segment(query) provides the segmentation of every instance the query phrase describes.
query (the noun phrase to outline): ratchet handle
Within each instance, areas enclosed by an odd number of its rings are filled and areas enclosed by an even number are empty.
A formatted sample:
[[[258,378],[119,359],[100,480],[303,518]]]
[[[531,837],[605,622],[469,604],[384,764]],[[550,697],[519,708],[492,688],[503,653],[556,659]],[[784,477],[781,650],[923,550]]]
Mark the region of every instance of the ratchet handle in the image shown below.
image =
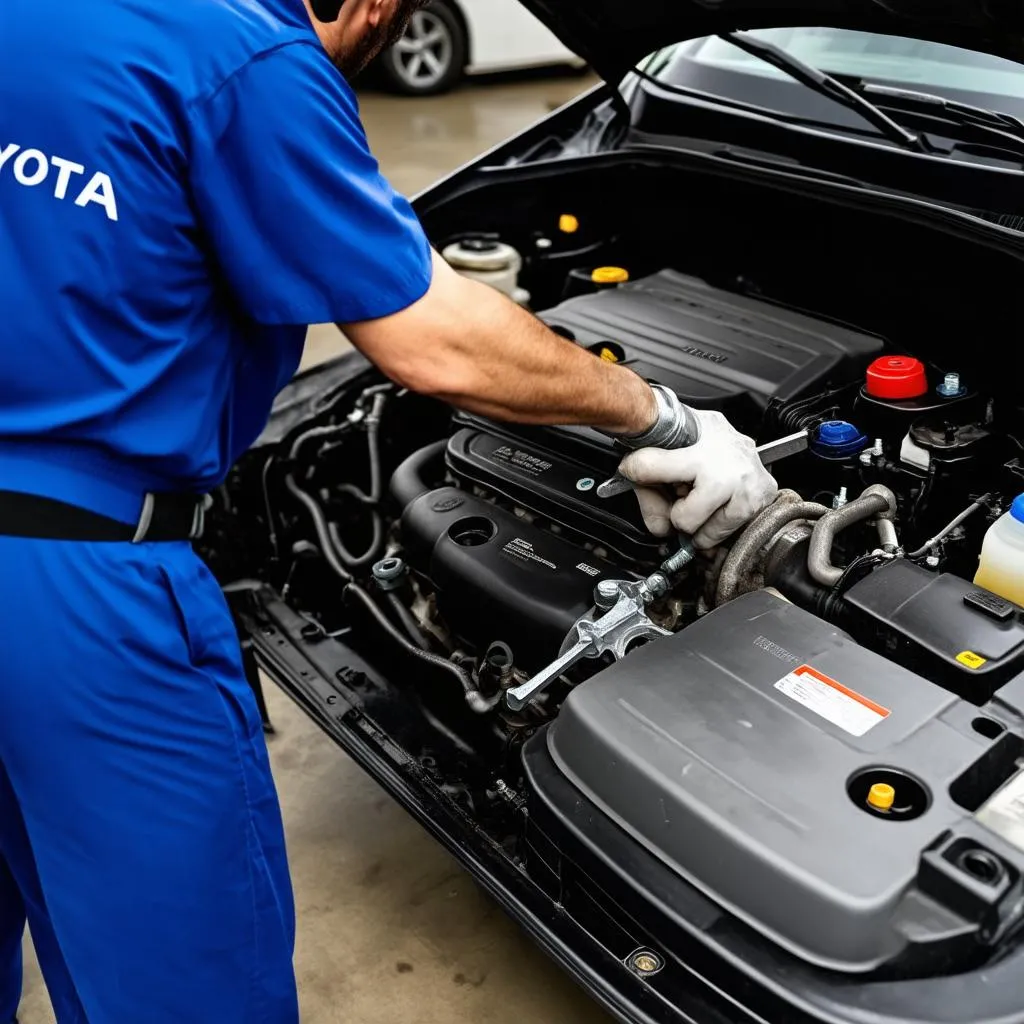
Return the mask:
[[[806,450],[809,444],[809,430],[803,430],[758,446],[756,450],[763,465],[767,466],[780,459]],[[617,472],[613,476],[598,486],[596,492],[599,498],[606,499],[616,496],[633,488],[634,483]]]

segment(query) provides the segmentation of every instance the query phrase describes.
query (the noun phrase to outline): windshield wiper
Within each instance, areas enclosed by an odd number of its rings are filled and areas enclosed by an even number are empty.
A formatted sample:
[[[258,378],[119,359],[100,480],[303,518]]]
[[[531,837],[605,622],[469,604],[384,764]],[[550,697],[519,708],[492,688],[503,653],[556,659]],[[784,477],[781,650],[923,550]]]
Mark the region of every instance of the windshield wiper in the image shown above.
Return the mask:
[[[802,61],[776,45],[746,34],[733,32],[721,34],[720,38],[775,67],[810,89],[829,98],[860,115],[885,137],[906,148],[927,153],[929,148],[919,135],[905,129],[862,95],[848,87],[830,75]]]
[[[923,115],[961,127],[975,130],[980,141],[1011,146],[1019,154],[1024,148],[1024,121],[1012,115],[952,100],[933,94],[868,82],[862,82],[858,89],[858,95],[878,97],[890,109]]]

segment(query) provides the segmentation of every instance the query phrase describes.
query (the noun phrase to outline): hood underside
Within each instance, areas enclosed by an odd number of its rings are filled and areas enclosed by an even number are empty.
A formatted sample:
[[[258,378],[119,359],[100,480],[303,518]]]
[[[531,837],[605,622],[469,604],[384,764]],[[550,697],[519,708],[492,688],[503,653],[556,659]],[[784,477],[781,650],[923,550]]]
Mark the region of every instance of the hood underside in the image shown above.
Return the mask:
[[[1017,0],[787,0],[597,0],[521,0],[565,42],[607,80],[616,83],[631,67],[658,48],[692,38],[737,30],[799,26],[842,28],[930,40],[1024,62],[1024,5]]]

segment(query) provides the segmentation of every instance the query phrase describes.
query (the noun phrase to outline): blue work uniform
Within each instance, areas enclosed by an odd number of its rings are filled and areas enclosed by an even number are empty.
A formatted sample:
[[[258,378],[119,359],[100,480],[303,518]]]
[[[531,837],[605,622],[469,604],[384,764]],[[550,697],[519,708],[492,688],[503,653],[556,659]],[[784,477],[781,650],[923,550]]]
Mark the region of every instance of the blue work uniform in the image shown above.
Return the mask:
[[[384,181],[368,148],[354,96],[318,42],[300,0],[2,0],[0,15],[0,488],[65,501],[129,524],[138,521],[146,492],[205,492],[216,486],[265,425],[273,397],[297,369],[307,323],[363,321],[397,312],[420,298],[430,286],[430,249],[410,208]],[[281,820],[255,702],[241,669],[238,641],[223,595],[187,541],[137,544],[2,538],[0,551],[0,1023],[14,1017],[21,989],[20,943],[27,917],[60,1024],[284,1024],[298,1020],[291,960],[295,924]]]

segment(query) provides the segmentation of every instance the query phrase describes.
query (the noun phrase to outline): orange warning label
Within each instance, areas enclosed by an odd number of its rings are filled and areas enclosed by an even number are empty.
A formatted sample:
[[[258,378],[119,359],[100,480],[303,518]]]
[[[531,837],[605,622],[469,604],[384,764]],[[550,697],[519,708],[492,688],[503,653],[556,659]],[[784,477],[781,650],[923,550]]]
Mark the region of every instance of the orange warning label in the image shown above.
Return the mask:
[[[889,716],[891,711],[831,678],[808,665],[801,665],[775,683],[775,688],[800,704],[854,736],[863,736],[866,732]]]

